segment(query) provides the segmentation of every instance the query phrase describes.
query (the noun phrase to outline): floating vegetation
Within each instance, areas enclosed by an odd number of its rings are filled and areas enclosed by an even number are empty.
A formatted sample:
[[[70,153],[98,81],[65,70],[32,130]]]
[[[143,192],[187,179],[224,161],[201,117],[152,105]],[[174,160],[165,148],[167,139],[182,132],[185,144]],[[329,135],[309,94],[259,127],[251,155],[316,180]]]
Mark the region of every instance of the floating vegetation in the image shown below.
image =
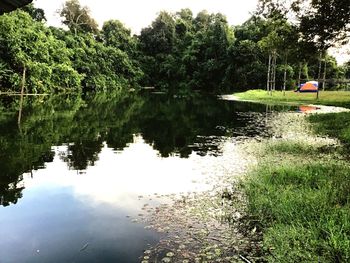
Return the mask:
[[[301,153],[310,154],[314,153],[316,148],[325,153],[334,152],[338,145],[337,141],[324,137],[313,136],[311,127],[302,114],[288,112],[281,113],[271,112],[270,114],[260,115],[257,123],[262,122],[267,128],[266,136],[236,139],[220,146],[225,149],[226,156],[221,156],[221,163],[207,163],[203,169],[203,182],[193,182],[193,184],[206,184],[210,190],[198,191],[176,194],[161,195],[156,193],[148,198],[155,198],[162,204],[155,206],[145,203],[136,221],[146,224],[145,228],[153,230],[164,234],[158,244],[144,251],[140,262],[266,262],[266,252],[263,248],[263,227],[258,219],[248,214],[248,204],[242,188],[241,178],[268,158],[270,163],[285,161],[289,158],[301,159],[297,156]],[[275,155],[267,154],[274,151]],[[293,151],[296,155],[290,155]]]
[[[153,208],[147,217],[143,217],[147,229],[152,229],[165,234],[163,239],[155,246],[144,252],[143,260],[147,258],[150,262],[242,262],[240,254],[258,263],[261,256],[261,233],[252,228],[248,218],[245,214],[244,209],[245,200],[241,194],[237,189],[225,189],[225,191],[212,191],[197,193],[189,193],[178,198],[173,196],[172,202]]]

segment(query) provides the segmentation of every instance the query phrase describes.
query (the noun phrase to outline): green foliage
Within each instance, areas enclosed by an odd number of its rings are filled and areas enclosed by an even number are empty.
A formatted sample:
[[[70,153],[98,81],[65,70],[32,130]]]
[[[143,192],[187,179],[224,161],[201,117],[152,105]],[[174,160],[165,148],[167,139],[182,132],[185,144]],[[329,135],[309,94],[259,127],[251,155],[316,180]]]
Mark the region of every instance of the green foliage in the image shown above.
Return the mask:
[[[325,0],[305,1],[299,0],[288,1],[272,0],[259,0],[260,8],[259,6],[258,13],[270,18],[277,13],[284,14],[290,13],[292,11],[298,23],[299,31],[302,35],[302,37],[311,42],[315,42],[319,50],[325,50],[336,43],[344,44],[348,42],[348,40],[350,29],[350,7],[347,1],[341,0],[329,1]]]
[[[340,43],[344,44],[347,43],[350,31],[350,6],[348,2],[343,0],[339,0],[329,1],[323,0],[311,1],[306,8],[300,0],[293,2],[293,8],[297,15],[300,21],[300,31],[304,34],[302,35],[312,41],[316,38],[317,44],[322,51],[335,44],[336,43]]]
[[[296,27],[290,24],[286,18],[280,13],[277,12],[268,18],[264,18],[254,15],[247,21],[240,26],[234,28],[236,39],[229,52],[230,56],[230,65],[227,72],[231,82],[235,90],[245,90],[255,88],[266,88],[268,56],[273,53],[276,53],[277,57],[276,88],[282,90],[284,74],[284,69],[286,69],[287,75],[287,89],[294,89],[298,73],[300,63],[308,71],[312,74],[311,78],[315,78],[317,74],[317,55],[315,46],[312,43],[306,42],[299,38],[299,33]],[[310,71],[309,67],[314,67]],[[310,65],[306,62],[310,61]]]
[[[344,72],[345,78],[350,79],[350,62],[349,60],[346,64],[345,62],[344,68]]]
[[[131,36],[131,30],[125,27],[124,24],[117,20],[110,20],[106,22],[105,22],[102,28],[102,29],[101,33],[104,41],[107,46],[111,46],[119,49],[122,51],[126,52],[129,56],[134,56],[137,51],[137,39]]]
[[[175,14],[170,14],[162,11],[151,26],[142,30],[140,37],[140,42],[141,50],[146,56],[142,63],[144,71],[148,77],[145,81],[147,85],[158,86],[172,90],[178,90],[184,87],[192,89],[198,89],[213,92],[217,92],[227,87],[226,70],[228,66],[228,51],[233,42],[233,31],[228,25],[225,17],[220,14],[209,14],[205,12],[199,13],[196,18],[193,18],[191,10],[185,9]]]
[[[258,44],[251,40],[248,39],[246,40],[237,41],[230,51],[230,55],[232,62],[230,69],[232,72],[232,81],[237,89],[244,89],[254,87],[259,87],[263,88],[265,81],[266,70],[267,70],[266,66],[263,62],[263,57],[261,48]]]
[[[67,0],[60,11],[60,15],[62,18],[62,22],[69,27],[70,30],[76,34],[79,32],[98,33],[98,26],[96,21],[90,16],[90,12],[89,8],[85,6],[83,7],[80,5],[79,0]]]
[[[0,83],[2,91],[20,91],[23,72],[26,68],[26,91],[32,93],[48,93],[58,91],[80,91],[82,86],[84,91],[115,89],[119,89],[138,86],[139,81],[143,74],[136,61],[131,59],[127,53],[121,50],[122,46],[107,45],[97,40],[92,34],[67,31],[55,28],[47,28],[43,23],[35,21],[27,12],[17,11],[0,17],[0,70],[1,74]],[[136,42],[130,37],[130,42],[123,42],[124,47],[130,53],[136,54]],[[120,30],[125,33],[122,28],[117,28],[113,33],[120,34],[116,31]]]
[[[67,43],[67,47],[71,50],[71,61],[72,59],[74,69],[84,76],[82,84],[85,91],[100,91],[110,89],[120,89],[130,86],[132,87],[137,86],[138,81],[142,75],[141,70],[131,61],[126,53],[117,48],[110,46],[106,46],[102,43],[96,41],[92,35],[87,34],[75,35],[69,32],[58,32],[56,37],[61,37]]]
[[[318,58],[317,49],[314,43],[306,38],[300,38],[300,29],[288,22],[279,5],[265,18],[255,15],[240,26],[230,27],[222,14],[210,14],[205,11],[200,12],[194,17],[191,10],[183,9],[176,13],[160,12],[151,25],[143,29],[139,36],[131,36],[131,31],[118,20],[106,21],[100,32],[87,7],[81,6],[78,0],[70,0],[65,3],[60,12],[64,24],[68,25],[69,31],[52,27],[48,28],[43,22],[46,16],[42,10],[29,5],[22,10],[0,17],[0,84],[3,91],[18,91],[21,84],[24,67],[27,73],[27,91],[39,93],[68,90],[99,91],[110,89],[128,89],[143,86],[151,86],[174,93],[188,93],[194,89],[212,93],[219,93],[265,87],[268,56],[272,53],[277,54],[277,89],[282,89],[284,73],[287,73],[287,89],[295,89],[299,70],[303,79],[318,79]],[[327,66],[327,78],[341,78],[347,76],[347,67],[339,68],[334,58],[328,55],[325,57]],[[339,89],[344,87],[336,84],[329,84],[326,89]]]
[[[60,88],[64,87],[68,89],[71,89],[75,87],[80,87],[81,83],[81,75],[75,70],[71,67],[66,65],[67,64],[54,64],[52,68],[52,73],[51,78],[53,82],[58,83],[58,87],[56,88]]]
[[[29,14],[35,21],[39,22],[43,22],[47,20],[45,16],[45,13],[43,9],[39,8],[35,8],[33,4],[28,4],[30,5],[27,5],[22,8],[21,9]]]
[[[77,89],[80,87],[81,76],[73,69],[69,57],[69,53],[64,42],[56,39],[52,34],[42,23],[34,21],[28,14],[22,11],[17,11],[0,17],[0,51],[2,63],[1,64],[5,74],[1,79],[1,87],[18,91],[22,76],[23,69],[26,68],[27,72],[27,91],[43,93],[59,88],[64,89],[64,88]],[[57,72],[57,68],[66,68],[64,76],[65,81],[60,81],[58,77],[52,78],[52,71]]]
[[[152,55],[154,56],[158,54],[170,54],[172,51],[175,39],[175,23],[174,19],[172,15],[162,10],[158,16],[155,21],[153,21],[151,26],[144,29],[142,29],[140,37],[141,45],[142,49],[146,55]]]

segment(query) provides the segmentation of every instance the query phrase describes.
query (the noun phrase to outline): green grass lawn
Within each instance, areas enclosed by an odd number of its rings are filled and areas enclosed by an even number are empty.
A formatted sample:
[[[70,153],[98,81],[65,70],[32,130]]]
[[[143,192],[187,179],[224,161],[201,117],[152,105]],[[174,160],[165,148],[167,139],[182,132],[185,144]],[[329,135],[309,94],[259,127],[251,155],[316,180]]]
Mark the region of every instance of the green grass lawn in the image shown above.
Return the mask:
[[[306,116],[316,134],[327,135],[340,140],[343,145],[329,144],[325,145],[313,143],[312,133],[309,140],[299,142],[291,138],[280,140],[270,140],[262,145],[262,151],[258,151],[259,163],[243,183],[248,202],[248,210],[257,226],[263,231],[263,246],[266,253],[266,262],[350,262],[350,164],[348,160],[350,145],[350,112],[341,113],[313,114]],[[244,99],[277,102],[313,103],[312,98],[313,94],[309,94],[298,101],[294,98],[305,95],[288,92],[285,99],[280,92],[274,94],[273,99],[269,98],[264,91],[249,91],[238,97]],[[348,92],[325,92],[322,104],[348,106],[350,99]]]
[[[337,159],[333,153],[324,154],[324,148],[315,146],[286,141],[268,144],[265,148],[264,158],[244,183],[244,188],[247,195],[249,212],[258,226],[262,227],[264,248],[267,255],[265,259],[269,262],[350,262],[350,166],[348,162]]]
[[[304,142],[297,142],[292,139],[277,141],[272,140],[263,145],[263,151],[259,153],[259,163],[242,184],[248,199],[248,210],[257,226],[263,231],[263,243],[266,254],[266,261],[272,262],[350,262],[350,165],[348,161],[350,141],[350,112],[315,114],[306,117],[316,133],[339,139],[345,146],[325,146]],[[281,91],[273,92],[272,97],[263,90],[251,90],[246,92],[233,94],[241,99],[267,103],[315,104],[350,107],[350,92],[340,91],[329,91],[321,92],[318,101],[315,94],[296,93],[288,90],[285,97]]]
[[[320,91],[318,101],[316,98],[316,93],[302,93],[291,91],[287,91],[284,97],[283,92],[279,91],[274,91],[271,97],[266,90],[250,90],[245,92],[239,93],[234,93],[233,95],[241,99],[246,100],[259,101],[273,103],[284,103],[307,104],[313,104],[330,105],[348,107],[350,108],[350,91]]]
[[[308,116],[308,120],[313,124],[313,126],[317,132],[326,135],[337,138],[349,147],[350,145],[350,112],[343,112],[341,113],[318,114]]]

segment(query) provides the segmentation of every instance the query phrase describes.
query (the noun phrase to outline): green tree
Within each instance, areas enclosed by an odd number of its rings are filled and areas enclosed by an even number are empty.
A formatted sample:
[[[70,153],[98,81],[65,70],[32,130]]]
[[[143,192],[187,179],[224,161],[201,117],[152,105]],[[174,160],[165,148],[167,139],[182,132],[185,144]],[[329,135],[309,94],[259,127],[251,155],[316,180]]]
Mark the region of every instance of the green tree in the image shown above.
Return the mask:
[[[34,7],[34,5],[33,4],[29,4],[22,8],[22,10],[28,13],[35,21],[39,22],[43,22],[47,20],[45,16],[45,13],[43,9]]]
[[[143,52],[147,55],[152,55],[154,56],[160,54],[169,54],[172,52],[175,41],[175,23],[174,16],[167,12],[161,11],[158,16],[152,23],[152,25],[146,28],[142,29],[140,36],[141,46]]]
[[[194,19],[191,10],[184,9],[179,12],[172,14],[161,12],[151,26],[142,30],[140,37],[140,46],[144,56],[142,65],[147,77],[145,82],[150,85],[161,87],[174,92],[185,89],[199,89],[211,92],[215,92],[228,86],[226,75],[226,69],[228,65],[228,49],[232,45],[234,37],[233,30],[228,24],[226,18],[221,14],[209,14],[205,11],[201,12]]]
[[[216,92],[228,88],[227,76],[226,71],[229,64],[228,53],[229,49],[233,43],[234,39],[233,29],[229,26],[225,17],[221,13],[209,15],[205,12],[200,12],[195,19],[195,26],[198,30],[195,35],[190,46],[188,47],[187,54],[191,54],[193,56],[187,58],[190,62],[190,68],[192,69],[191,76],[193,88],[200,89],[211,92]]]
[[[156,86],[168,89],[171,84],[171,79],[169,78],[171,74],[168,65],[175,66],[173,59],[173,54],[175,43],[175,21],[173,15],[164,11],[162,11],[149,27],[142,29],[141,33],[139,37],[140,41],[140,48],[143,58],[141,58],[142,69],[145,73],[146,77],[143,82],[144,85]]]
[[[344,69],[344,74],[345,78],[350,79],[350,61],[349,61],[345,63],[343,67]]]
[[[66,47],[65,43],[56,39],[43,23],[34,21],[28,13],[19,10],[0,17],[0,53],[1,57],[0,61],[3,69],[7,69],[1,81],[1,87],[18,91],[24,68],[27,70],[27,83],[26,87],[28,92],[42,93],[49,92],[60,89],[80,89],[81,76],[72,67],[69,57],[69,51]]]
[[[350,6],[347,0],[334,0],[330,1],[326,0],[314,0],[310,1],[296,0],[289,2],[278,0],[260,0],[260,6],[259,13],[269,16],[277,12],[286,13],[292,10],[298,22],[300,32],[304,38],[310,41],[314,41],[320,50],[325,50],[337,43],[345,43],[349,41],[350,25]]]
[[[268,23],[266,20],[257,16],[253,16],[241,25],[234,28],[235,38],[236,38],[229,50],[229,66],[227,71],[227,75],[233,88],[236,90],[245,90],[255,88],[264,88],[266,84],[266,74],[267,68],[266,61],[266,57],[260,44],[259,43],[263,38],[267,36],[269,32]]]
[[[266,72],[267,68],[265,64],[265,59],[262,51],[260,46],[255,42],[249,39],[244,39],[246,40],[237,41],[229,51],[229,56],[231,59],[229,70],[232,84],[235,90],[245,90],[255,88],[264,88],[266,81]]]
[[[131,36],[131,30],[125,27],[123,23],[118,20],[110,20],[106,22],[105,22],[102,28],[101,34],[105,44],[108,46],[111,46],[119,49],[125,52],[129,55],[134,57],[137,50],[137,39]]]
[[[119,49],[111,46],[105,46],[104,43],[96,41],[93,35],[89,34],[83,34],[75,35],[74,33],[56,29],[54,32],[55,36],[65,42],[71,55],[70,59],[71,59],[74,69],[80,73],[83,77],[82,84],[84,91],[103,91],[115,89],[122,89],[132,87],[137,87],[139,80],[142,76],[142,72],[138,66],[133,63],[126,53]]]
[[[303,35],[303,37],[311,41],[316,40],[316,43],[320,50],[325,50],[337,43],[345,44],[349,41],[350,31],[350,5],[348,1],[344,0],[334,0],[330,1],[324,0],[314,0],[306,3],[300,0],[297,0],[292,3],[292,9],[296,14],[300,22],[300,31]]]
[[[81,6],[78,0],[67,0],[64,4],[59,13],[62,18],[62,23],[68,26],[69,29],[77,35],[78,32],[87,32],[96,34],[99,31],[97,22],[91,17],[89,8],[85,6]]]

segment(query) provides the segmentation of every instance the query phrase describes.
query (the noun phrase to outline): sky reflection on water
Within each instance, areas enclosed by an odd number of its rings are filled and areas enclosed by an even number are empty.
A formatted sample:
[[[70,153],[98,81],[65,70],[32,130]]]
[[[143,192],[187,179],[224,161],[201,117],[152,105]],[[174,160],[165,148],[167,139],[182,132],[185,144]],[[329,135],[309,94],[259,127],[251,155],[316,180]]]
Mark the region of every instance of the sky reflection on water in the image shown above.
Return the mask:
[[[146,99],[121,97],[111,98],[102,94],[79,106],[76,100],[60,105],[61,99],[51,98],[46,103],[28,104],[27,114],[19,131],[15,122],[16,118],[9,114],[0,119],[0,146],[3,151],[0,155],[0,226],[0,263],[89,262],[138,262],[143,251],[160,239],[159,233],[144,229],[143,223],[133,223],[129,217],[137,216],[145,203],[156,205],[159,201],[153,194],[163,195],[206,190],[210,189],[210,179],[240,168],[240,155],[235,149],[237,136],[262,136],[265,132],[264,128],[265,106],[223,101],[211,98],[198,98],[191,100],[178,100],[160,97]]]
[[[31,174],[25,174],[23,182],[25,189],[23,193],[24,198],[19,199],[18,203],[0,210],[0,224],[7,227],[0,230],[0,235],[8,238],[0,240],[0,253],[2,262],[108,262],[114,260],[121,262],[138,262],[137,258],[148,245],[158,241],[159,235],[149,230],[145,230],[143,225],[139,223],[132,223],[128,216],[137,216],[145,202],[155,204],[158,200],[148,200],[155,193],[161,195],[165,194],[201,190],[210,186],[198,183],[204,178],[201,172],[195,169],[193,159],[202,158],[193,153],[193,158],[184,159],[174,155],[168,158],[161,158],[158,152],[149,145],[145,143],[141,136],[134,136],[134,142],[128,145],[124,151],[115,151],[109,148],[105,144],[94,165],[83,171],[69,170],[66,164],[60,157],[60,153],[67,151],[67,146],[52,147],[55,153],[54,161],[46,164],[46,168],[35,171]],[[87,244],[86,250],[79,251]]]

